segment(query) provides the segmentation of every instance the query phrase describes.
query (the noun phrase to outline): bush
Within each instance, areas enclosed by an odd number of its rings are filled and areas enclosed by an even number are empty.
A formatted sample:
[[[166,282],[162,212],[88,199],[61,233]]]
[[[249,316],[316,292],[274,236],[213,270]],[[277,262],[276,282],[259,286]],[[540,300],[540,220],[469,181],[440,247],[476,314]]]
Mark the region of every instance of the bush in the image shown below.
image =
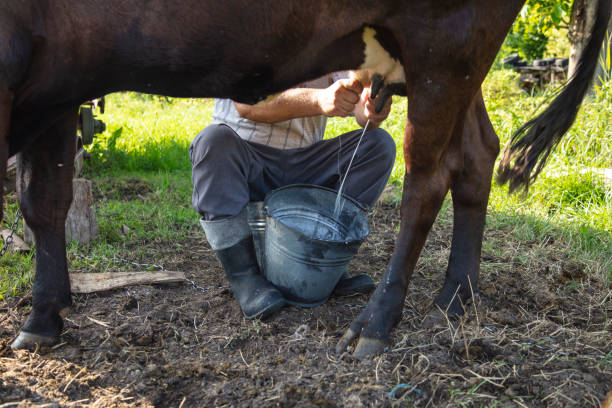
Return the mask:
[[[542,1],[529,0],[523,8],[519,16],[512,27],[502,47],[502,54],[505,55],[513,53],[519,53],[521,57],[529,61],[542,58],[545,54],[549,43],[550,38],[553,34],[554,29],[568,25],[571,8],[571,0],[540,0]]]

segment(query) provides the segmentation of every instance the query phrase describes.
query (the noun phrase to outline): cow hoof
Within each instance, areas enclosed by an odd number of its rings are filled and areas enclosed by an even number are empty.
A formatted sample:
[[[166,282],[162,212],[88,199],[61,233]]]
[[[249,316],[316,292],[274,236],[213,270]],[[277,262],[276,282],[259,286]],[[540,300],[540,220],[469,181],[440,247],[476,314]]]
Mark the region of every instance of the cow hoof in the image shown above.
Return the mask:
[[[366,360],[374,357],[387,351],[389,347],[389,345],[387,341],[381,339],[367,338],[361,337],[353,353],[354,357],[360,360]]]
[[[20,331],[19,335],[16,338],[11,345],[12,350],[33,350],[40,349],[46,347],[50,347],[56,344],[58,339],[53,337],[43,336],[23,331]]]

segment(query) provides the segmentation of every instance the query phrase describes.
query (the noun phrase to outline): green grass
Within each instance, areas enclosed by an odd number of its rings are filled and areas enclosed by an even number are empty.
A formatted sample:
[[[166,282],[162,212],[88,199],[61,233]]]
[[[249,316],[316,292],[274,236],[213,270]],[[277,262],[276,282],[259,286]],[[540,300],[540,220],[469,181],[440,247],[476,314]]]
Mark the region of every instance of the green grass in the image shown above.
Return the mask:
[[[612,168],[612,98],[609,92],[599,90],[585,100],[574,125],[564,137],[551,156],[544,170],[536,182],[530,187],[528,195],[508,195],[506,186],[493,185],[490,198],[488,223],[490,228],[513,227],[515,231],[520,231],[523,239],[541,241],[551,236],[565,240],[570,255],[583,262],[591,272],[605,276],[612,283],[612,186],[604,181],[597,169]],[[507,71],[493,71],[483,85],[483,92],[492,122],[501,140],[502,147],[506,145],[513,132],[536,112],[539,107],[547,105],[554,90],[549,90],[528,98],[513,85],[517,74]]]
[[[30,287],[32,283],[33,274],[32,263],[33,252],[29,252],[26,256],[9,252],[0,259],[0,299],[7,297],[16,297],[22,295],[25,288]]]
[[[213,104],[213,100],[168,98],[127,92],[107,96],[106,113],[100,116],[107,124],[107,131],[95,138],[90,150],[93,156],[88,164],[94,173],[101,174],[122,171],[145,171],[149,172],[181,170],[190,170],[190,165],[187,150],[191,141],[199,131],[210,122]]]
[[[166,245],[178,242],[196,229],[198,216],[191,208],[190,166],[187,149],[194,136],[209,123],[212,110],[212,100],[176,99],[131,93],[108,95],[106,112],[102,117],[108,128],[89,149],[92,155],[85,170],[85,176],[92,179],[105,197],[95,202],[101,234],[97,241],[87,246],[69,245],[73,270],[102,270],[116,266],[104,259],[117,255],[139,260],[153,262],[154,255],[140,249],[144,244],[157,243]],[[608,83],[607,91],[596,92],[584,104],[573,127],[557,148],[537,182],[532,185],[527,196],[508,195],[507,188],[493,184],[489,207],[488,228],[508,230],[515,238],[527,242],[543,242],[551,237],[562,243],[572,258],[584,263],[590,273],[606,276],[612,282],[612,191],[592,169],[612,167],[612,106]],[[483,92],[492,122],[504,147],[514,130],[534,115],[538,108],[546,105],[554,89],[529,97],[516,86],[516,73],[504,70],[492,71],[484,83]],[[0,298],[20,295],[30,287],[32,258],[30,254],[6,256],[0,260],[1,274]],[[402,141],[407,105],[404,99],[396,98],[391,114],[384,126],[394,137],[399,151],[390,182],[400,187],[404,172]],[[352,118],[329,120],[328,137],[355,129]],[[142,196],[129,200],[122,196],[125,191],[129,192],[131,179],[141,180],[147,190]],[[452,207],[447,200],[437,222],[451,223]],[[14,204],[10,204],[3,222],[7,227],[12,220]],[[94,260],[80,260],[73,257],[76,252],[92,254]],[[123,224],[130,229],[122,231]]]
[[[191,196],[191,188],[190,175],[187,171],[177,170],[173,172],[145,173],[129,173],[129,179],[138,179],[150,188],[148,192],[128,201],[121,198],[104,199],[105,205],[98,210],[99,224],[101,239],[107,242],[114,242],[124,238],[128,240],[149,236],[151,231],[155,231],[154,238],[170,241],[180,238],[183,234],[198,218],[192,209],[190,201],[184,199]],[[111,189],[117,181],[126,177],[117,175],[112,177],[97,177],[98,188],[111,183]],[[119,235],[116,225],[126,225],[130,229],[127,233]],[[150,225],[153,219],[154,224]]]
[[[135,262],[151,264],[160,263],[157,250],[162,248],[167,251],[181,252],[180,242],[198,226],[199,215],[192,210],[190,201],[191,191],[190,171],[176,170],[169,172],[120,171],[116,173],[106,168],[102,175],[91,170],[85,175],[95,180],[94,194],[105,194],[96,201],[96,212],[100,233],[95,242],[85,245],[71,244],[68,251],[74,270],[97,271],[134,269],[121,264],[117,264],[110,260],[115,256],[125,258]],[[127,195],[115,195],[117,189],[128,190],[135,186],[139,187]],[[87,254],[91,259],[84,260],[77,258],[75,254]]]
[[[33,264],[34,252],[32,251],[26,254],[15,253],[11,251],[7,251],[5,255],[0,258],[0,300],[8,296],[15,297],[23,295],[24,291],[32,285],[33,273]],[[13,224],[18,206],[16,202],[10,197],[5,197],[4,208],[4,218],[0,226],[3,228],[10,228]],[[23,231],[21,223],[18,223],[18,227],[15,233],[21,236]],[[0,248],[5,244],[0,239]]]

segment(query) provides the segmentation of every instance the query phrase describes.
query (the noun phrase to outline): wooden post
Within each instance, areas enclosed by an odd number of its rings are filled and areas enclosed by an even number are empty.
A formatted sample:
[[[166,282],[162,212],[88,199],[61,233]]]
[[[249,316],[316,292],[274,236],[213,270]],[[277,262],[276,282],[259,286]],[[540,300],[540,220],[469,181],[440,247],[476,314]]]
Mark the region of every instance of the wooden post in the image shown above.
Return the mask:
[[[16,169],[16,158],[17,157],[13,156],[8,159],[7,164],[7,169],[6,176],[4,182],[4,190],[2,193],[3,195],[15,191]]]
[[[66,221],[66,242],[76,241],[82,244],[85,244],[95,239],[99,232],[98,226],[93,205],[92,188],[92,184],[90,180],[79,178],[73,179],[73,199]],[[34,239],[33,234],[29,227],[24,223],[24,240],[32,245]]]
[[[76,241],[82,244],[90,242],[98,235],[99,231],[94,209],[93,205],[92,186],[91,181],[83,178],[73,179],[73,200],[66,221],[66,238],[67,242]]]

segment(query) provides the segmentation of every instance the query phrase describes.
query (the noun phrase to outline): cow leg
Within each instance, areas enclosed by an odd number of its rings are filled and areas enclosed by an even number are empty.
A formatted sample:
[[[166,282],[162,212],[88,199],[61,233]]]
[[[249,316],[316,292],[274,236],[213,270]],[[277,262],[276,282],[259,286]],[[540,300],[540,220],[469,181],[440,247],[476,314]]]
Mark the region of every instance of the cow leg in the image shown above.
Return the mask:
[[[72,186],[74,159],[76,144],[76,124],[77,114],[76,109],[61,115],[51,128],[31,145],[21,152],[18,157],[18,191],[20,195],[20,205],[24,218],[34,233],[36,248],[36,271],[32,299],[32,310],[18,337],[12,344],[13,349],[30,349],[40,346],[48,346],[57,342],[63,326],[62,318],[68,311],[71,304],[70,287],[66,259],[65,222],[72,198]]]
[[[12,105],[13,93],[7,89],[2,90],[0,85],[0,222],[3,218],[3,206],[4,184],[7,168],[8,153],[9,149],[8,142],[8,138],[10,123],[10,116]]]
[[[464,158],[462,171],[453,178],[451,186],[454,214],[453,235],[448,267],[447,267],[445,284],[435,300],[435,305],[449,314],[462,316],[464,306],[469,298],[478,293],[478,280],[482,239],[494,165],[499,149],[499,140],[488,117],[481,94],[478,94],[468,111],[464,128],[462,152]]]
[[[404,178],[400,230],[392,257],[380,283],[363,312],[353,323],[338,344],[337,350],[341,351],[355,338],[360,336],[353,355],[360,358],[384,352],[391,330],[401,319],[407,287],[416,263],[427,236],[450,186],[452,176],[460,170],[462,159],[457,153],[461,150],[452,146],[461,143],[465,114],[473,95],[466,92],[449,96],[443,92],[432,93],[429,88],[416,87],[408,93],[410,101],[404,141],[404,155],[406,163],[406,174]],[[417,78],[414,83],[427,84],[426,78]],[[446,89],[445,83],[441,82],[440,90]],[[428,95],[420,99],[419,95]]]

